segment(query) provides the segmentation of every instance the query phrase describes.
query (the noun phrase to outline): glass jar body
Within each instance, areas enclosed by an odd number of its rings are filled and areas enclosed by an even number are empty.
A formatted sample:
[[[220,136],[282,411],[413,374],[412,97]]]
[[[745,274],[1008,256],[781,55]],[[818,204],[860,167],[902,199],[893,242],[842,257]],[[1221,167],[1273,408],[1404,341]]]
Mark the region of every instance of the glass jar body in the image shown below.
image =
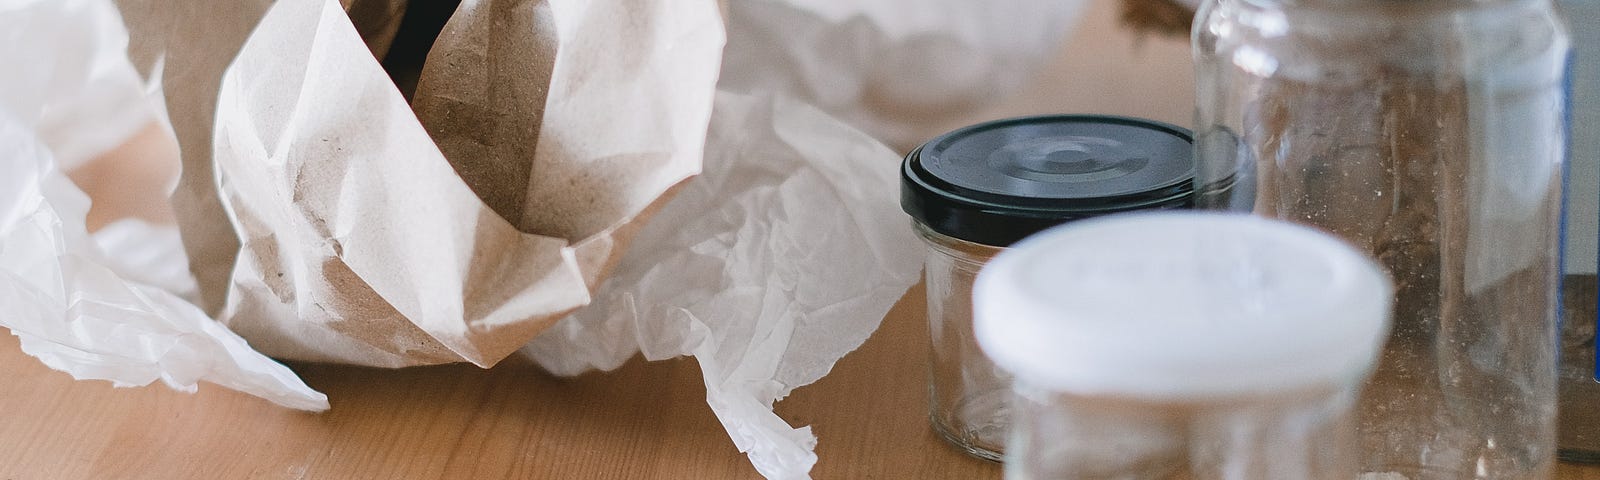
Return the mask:
[[[1393,335],[1361,402],[1358,426],[1366,472],[1400,474],[1406,478],[1475,479],[1546,478],[1554,459],[1560,223],[1564,148],[1564,76],[1570,41],[1549,0],[1421,0],[1402,2],[1363,0],[1210,0],[1202,9],[1194,35],[1198,75],[1196,207],[1245,211],[1320,227],[1364,249],[1393,275],[1397,289]]]
[[[1357,478],[1358,462],[1351,410],[1356,398],[1357,382],[1350,385],[1204,401],[1155,401],[1109,396],[1087,396],[1048,391],[1018,382],[1014,385],[1011,406],[1013,429],[1006,456],[1006,480],[1348,480]]]
[[[919,222],[913,222],[915,230],[928,247],[924,274],[930,337],[929,412],[932,427],[945,439],[972,455],[991,460],[1000,460],[1009,424],[1005,402],[1008,394],[1009,377],[989,360],[979,348],[973,333],[972,289],[979,269],[1004,248],[969,242],[936,232]]]

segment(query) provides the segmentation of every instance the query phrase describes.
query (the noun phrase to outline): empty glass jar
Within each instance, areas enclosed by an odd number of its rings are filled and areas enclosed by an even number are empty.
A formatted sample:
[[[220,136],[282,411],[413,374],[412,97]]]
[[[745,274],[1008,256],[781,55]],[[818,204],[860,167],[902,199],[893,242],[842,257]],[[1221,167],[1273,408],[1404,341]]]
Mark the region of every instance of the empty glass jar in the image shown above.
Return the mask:
[[[979,275],[974,299],[977,340],[998,366],[1015,376],[1011,404],[1011,438],[1006,451],[1007,480],[1183,479],[1188,480],[1355,480],[1360,469],[1352,412],[1360,386],[1376,360],[1388,328],[1391,288],[1386,275],[1360,252],[1330,236],[1306,227],[1251,216],[1188,212],[1125,215],[1085,221],[1046,231],[997,256]]]
[[[978,271],[989,258],[1023,237],[1065,222],[1112,213],[1152,209],[1188,208],[1193,170],[1191,137],[1186,129],[1140,119],[1086,115],[1058,115],[1003,120],[971,126],[940,136],[908,154],[902,169],[902,204],[928,249],[924,274],[931,341],[929,412],[933,428],[948,441],[976,457],[999,460],[1008,426],[1005,403],[1008,377],[981,354],[972,335],[971,285]]]
[[[1548,477],[1555,458],[1557,300],[1567,67],[1570,38],[1551,0],[1208,0],[1202,7],[1195,30],[1198,96],[1196,205],[1200,208],[1239,210],[1314,226],[1343,237],[1377,259],[1396,280],[1395,327],[1384,356],[1362,400],[1360,426],[1366,472],[1398,479],[1512,479]]]

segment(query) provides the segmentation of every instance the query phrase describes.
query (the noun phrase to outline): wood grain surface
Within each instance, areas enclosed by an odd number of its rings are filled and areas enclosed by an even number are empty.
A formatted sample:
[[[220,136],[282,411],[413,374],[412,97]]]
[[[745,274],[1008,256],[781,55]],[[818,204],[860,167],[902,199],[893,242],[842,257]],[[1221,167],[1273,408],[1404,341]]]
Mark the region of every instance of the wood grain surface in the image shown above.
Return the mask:
[[[553,377],[526,363],[510,362],[486,371],[467,365],[388,370],[305,364],[290,365],[312,386],[330,395],[333,410],[319,415],[289,411],[250,397],[205,384],[193,395],[158,386],[118,390],[103,382],[76,382],[22,354],[14,337],[0,334],[0,451],[0,480],[85,479],[759,479],[709,411],[698,366],[689,359],[650,363],[635,360],[617,371],[566,379]],[[810,425],[819,437],[816,479],[999,479],[998,465],[967,457],[941,442],[926,425],[924,387],[928,337],[920,286],[890,312],[879,331],[817,384],[799,389],[776,408],[793,425]],[[1193,86],[1183,39],[1140,38],[1114,27],[1115,1],[1096,0],[1062,57],[1045,67],[1039,84],[971,120],[1044,112],[1093,112],[1143,116],[1188,125]],[[147,164],[169,148],[144,137],[116,155],[136,157],[134,171],[92,167],[73,176],[98,198],[94,223],[125,215],[170,218],[162,207],[148,205],[148,193],[122,191],[131,178],[167,174],[171,165]],[[1558,479],[1600,480],[1600,468],[1562,465]]]
[[[693,361],[633,362],[618,371],[569,379],[554,378],[525,363],[504,364],[488,371],[465,365],[391,370],[296,364],[291,367],[334,401],[332,411],[322,414],[295,413],[241,394],[206,385],[193,396],[158,386],[118,390],[103,382],[76,382],[21,354],[12,336],[0,338],[0,364],[12,377],[0,386],[0,409],[8,420],[0,424],[0,479],[199,478],[325,479],[330,478],[759,479],[705,405],[700,373]],[[795,424],[810,424],[822,439],[814,477],[820,479],[999,478],[998,466],[965,456],[941,443],[927,427],[923,394],[926,339],[921,302],[912,300],[898,306],[877,335],[820,383],[802,389],[780,404],[779,413]]]
[[[76,382],[21,354],[13,337],[0,335],[0,366],[10,377],[0,385],[0,479],[759,479],[705,406],[699,370],[692,361],[632,362],[617,371],[568,379],[554,378],[527,364],[510,363],[485,371],[467,365],[388,370],[320,365],[291,365],[310,385],[327,393],[334,403],[330,413],[311,414],[288,411],[258,399],[208,385],[192,396],[158,386],[118,390],[103,382]],[[817,384],[800,389],[777,406],[780,414],[795,425],[810,425],[820,438],[814,479],[999,479],[998,465],[968,457],[940,441],[927,425],[923,381],[928,338],[919,286],[891,311],[879,332]],[[1600,480],[1600,467],[1562,464],[1557,479]]]

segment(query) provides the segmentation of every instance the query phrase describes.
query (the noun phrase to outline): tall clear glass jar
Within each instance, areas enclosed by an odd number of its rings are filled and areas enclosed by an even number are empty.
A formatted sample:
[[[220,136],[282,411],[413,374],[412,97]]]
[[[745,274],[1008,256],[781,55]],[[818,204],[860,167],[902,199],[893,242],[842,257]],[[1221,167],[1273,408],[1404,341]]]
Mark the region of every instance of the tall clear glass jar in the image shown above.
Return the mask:
[[[1356,480],[1359,465],[1352,408],[1387,334],[1392,290],[1388,278],[1375,263],[1339,240],[1310,228],[1251,216],[1191,213],[1130,214],[1069,224],[1034,236],[1001,253],[979,274],[974,299],[977,341],[998,366],[1014,376],[1011,401],[1012,429],[1006,453],[1006,478],[1013,480],[1179,479],[1188,480]]]
[[[1366,471],[1418,479],[1497,479],[1549,477],[1555,456],[1557,316],[1565,106],[1564,81],[1570,38],[1550,0],[1209,0],[1201,7],[1194,34],[1198,92],[1196,207],[1239,210],[1316,226],[1357,244],[1389,271],[1396,283],[1395,327],[1383,358],[1361,401],[1359,426]]]

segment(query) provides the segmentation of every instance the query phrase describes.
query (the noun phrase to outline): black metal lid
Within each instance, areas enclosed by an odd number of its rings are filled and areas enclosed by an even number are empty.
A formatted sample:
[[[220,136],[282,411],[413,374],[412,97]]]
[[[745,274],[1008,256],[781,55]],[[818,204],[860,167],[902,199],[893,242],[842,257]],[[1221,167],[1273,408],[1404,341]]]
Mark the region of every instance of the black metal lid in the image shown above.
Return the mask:
[[[1192,135],[1187,129],[1149,120],[1103,115],[1051,115],[1000,120],[966,127],[935,138],[908,154],[902,168],[902,207],[907,213],[933,230],[960,239],[993,246],[1006,246],[1044,229],[1076,219],[1132,210],[1188,208],[1191,203],[1193,173]]]

